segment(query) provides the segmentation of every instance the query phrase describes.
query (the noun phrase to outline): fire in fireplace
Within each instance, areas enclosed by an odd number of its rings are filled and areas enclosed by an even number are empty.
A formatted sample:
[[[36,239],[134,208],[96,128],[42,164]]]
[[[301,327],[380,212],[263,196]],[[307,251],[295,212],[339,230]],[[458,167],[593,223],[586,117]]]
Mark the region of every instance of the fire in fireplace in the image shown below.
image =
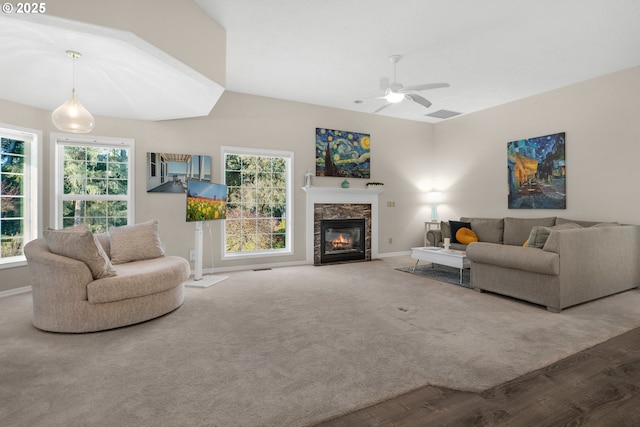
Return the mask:
[[[365,221],[362,217],[361,219],[333,219],[321,221],[321,263],[327,263],[344,261],[361,260],[365,259]]]

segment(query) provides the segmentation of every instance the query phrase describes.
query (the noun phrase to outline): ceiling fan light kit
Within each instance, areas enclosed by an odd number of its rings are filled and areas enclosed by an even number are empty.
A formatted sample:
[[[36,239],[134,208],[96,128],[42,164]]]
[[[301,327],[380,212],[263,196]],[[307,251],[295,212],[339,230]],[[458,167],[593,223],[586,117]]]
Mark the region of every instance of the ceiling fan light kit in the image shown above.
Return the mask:
[[[51,118],[53,123],[56,128],[62,131],[76,133],[87,133],[94,129],[95,121],[91,114],[82,104],[77,97],[75,86],[75,60],[82,57],[81,53],[71,50],[67,50],[66,53],[73,61],[73,82],[71,94],[68,100],[53,111]]]
[[[398,103],[405,99],[405,95],[400,93],[391,91],[392,90],[387,89],[387,93],[384,97],[388,103]]]
[[[402,57],[401,55],[392,55],[387,59],[394,65],[393,82],[389,82],[387,78],[381,78],[381,87],[385,92],[384,96],[377,98],[386,100],[387,103],[377,109],[372,113],[377,113],[393,104],[396,104],[406,100],[414,102],[428,109],[433,104],[428,100],[414,92],[447,87],[451,86],[447,83],[435,83],[415,85],[404,87],[401,83],[397,82],[397,64]],[[356,103],[361,103],[361,100],[357,100]]]

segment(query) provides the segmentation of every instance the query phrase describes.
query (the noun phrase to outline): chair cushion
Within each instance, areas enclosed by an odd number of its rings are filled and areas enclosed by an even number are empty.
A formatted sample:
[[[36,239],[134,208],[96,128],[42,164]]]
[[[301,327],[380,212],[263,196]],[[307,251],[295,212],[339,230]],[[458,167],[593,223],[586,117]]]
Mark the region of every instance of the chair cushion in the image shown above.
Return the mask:
[[[59,230],[45,230],[42,235],[51,252],[60,255],[75,259],[84,262],[90,270],[94,279],[98,279],[115,276],[117,273],[114,269],[107,255],[102,246],[86,225],[82,225]]]
[[[96,304],[113,302],[160,293],[179,286],[188,278],[190,270],[188,262],[183,258],[175,256],[170,256],[159,259],[151,259],[115,265],[118,272],[118,277],[93,281],[87,285],[87,295],[89,303]]]
[[[154,220],[134,225],[117,227],[110,229],[111,261],[114,265],[134,261],[157,258],[165,256],[164,248],[159,235],[159,220]]]

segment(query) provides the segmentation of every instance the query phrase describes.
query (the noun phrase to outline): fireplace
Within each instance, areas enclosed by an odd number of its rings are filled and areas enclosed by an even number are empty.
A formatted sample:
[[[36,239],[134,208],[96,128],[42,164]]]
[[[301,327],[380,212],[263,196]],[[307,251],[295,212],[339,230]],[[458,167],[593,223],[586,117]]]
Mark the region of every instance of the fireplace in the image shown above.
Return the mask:
[[[357,219],[330,219],[321,221],[320,234],[320,263],[326,263],[360,260],[365,260],[365,218],[359,218]]]
[[[356,261],[370,261],[378,256],[378,197],[383,189],[339,188],[317,187],[310,186],[302,188],[307,195],[306,206],[306,219],[307,223],[306,238],[306,246],[307,262],[316,265],[322,265],[321,258],[321,221],[326,220],[351,219],[361,218],[365,219],[365,230],[361,237],[364,247],[364,258]]]

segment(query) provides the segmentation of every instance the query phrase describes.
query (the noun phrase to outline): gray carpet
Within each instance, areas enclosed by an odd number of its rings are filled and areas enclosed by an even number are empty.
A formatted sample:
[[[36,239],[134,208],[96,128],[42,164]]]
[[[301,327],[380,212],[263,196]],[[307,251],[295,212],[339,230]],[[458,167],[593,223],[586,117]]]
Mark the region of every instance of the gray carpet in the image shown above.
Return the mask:
[[[416,266],[403,267],[397,268],[397,270],[409,273],[439,281],[455,285],[457,285],[469,288],[470,286],[470,269],[463,269],[462,282],[460,284],[460,269],[452,267],[436,264],[426,263],[428,264],[420,264]]]
[[[305,266],[230,273],[230,278],[208,289],[187,288],[185,304],[173,313],[139,325],[92,334],[72,335],[41,332],[30,325],[31,294],[0,298],[0,421],[7,426],[304,426],[358,409],[429,384],[474,391],[485,389],[547,365],[640,325],[640,291],[634,290],[552,314],[539,307],[398,271],[397,267],[414,265],[408,256],[369,262],[316,267]]]

